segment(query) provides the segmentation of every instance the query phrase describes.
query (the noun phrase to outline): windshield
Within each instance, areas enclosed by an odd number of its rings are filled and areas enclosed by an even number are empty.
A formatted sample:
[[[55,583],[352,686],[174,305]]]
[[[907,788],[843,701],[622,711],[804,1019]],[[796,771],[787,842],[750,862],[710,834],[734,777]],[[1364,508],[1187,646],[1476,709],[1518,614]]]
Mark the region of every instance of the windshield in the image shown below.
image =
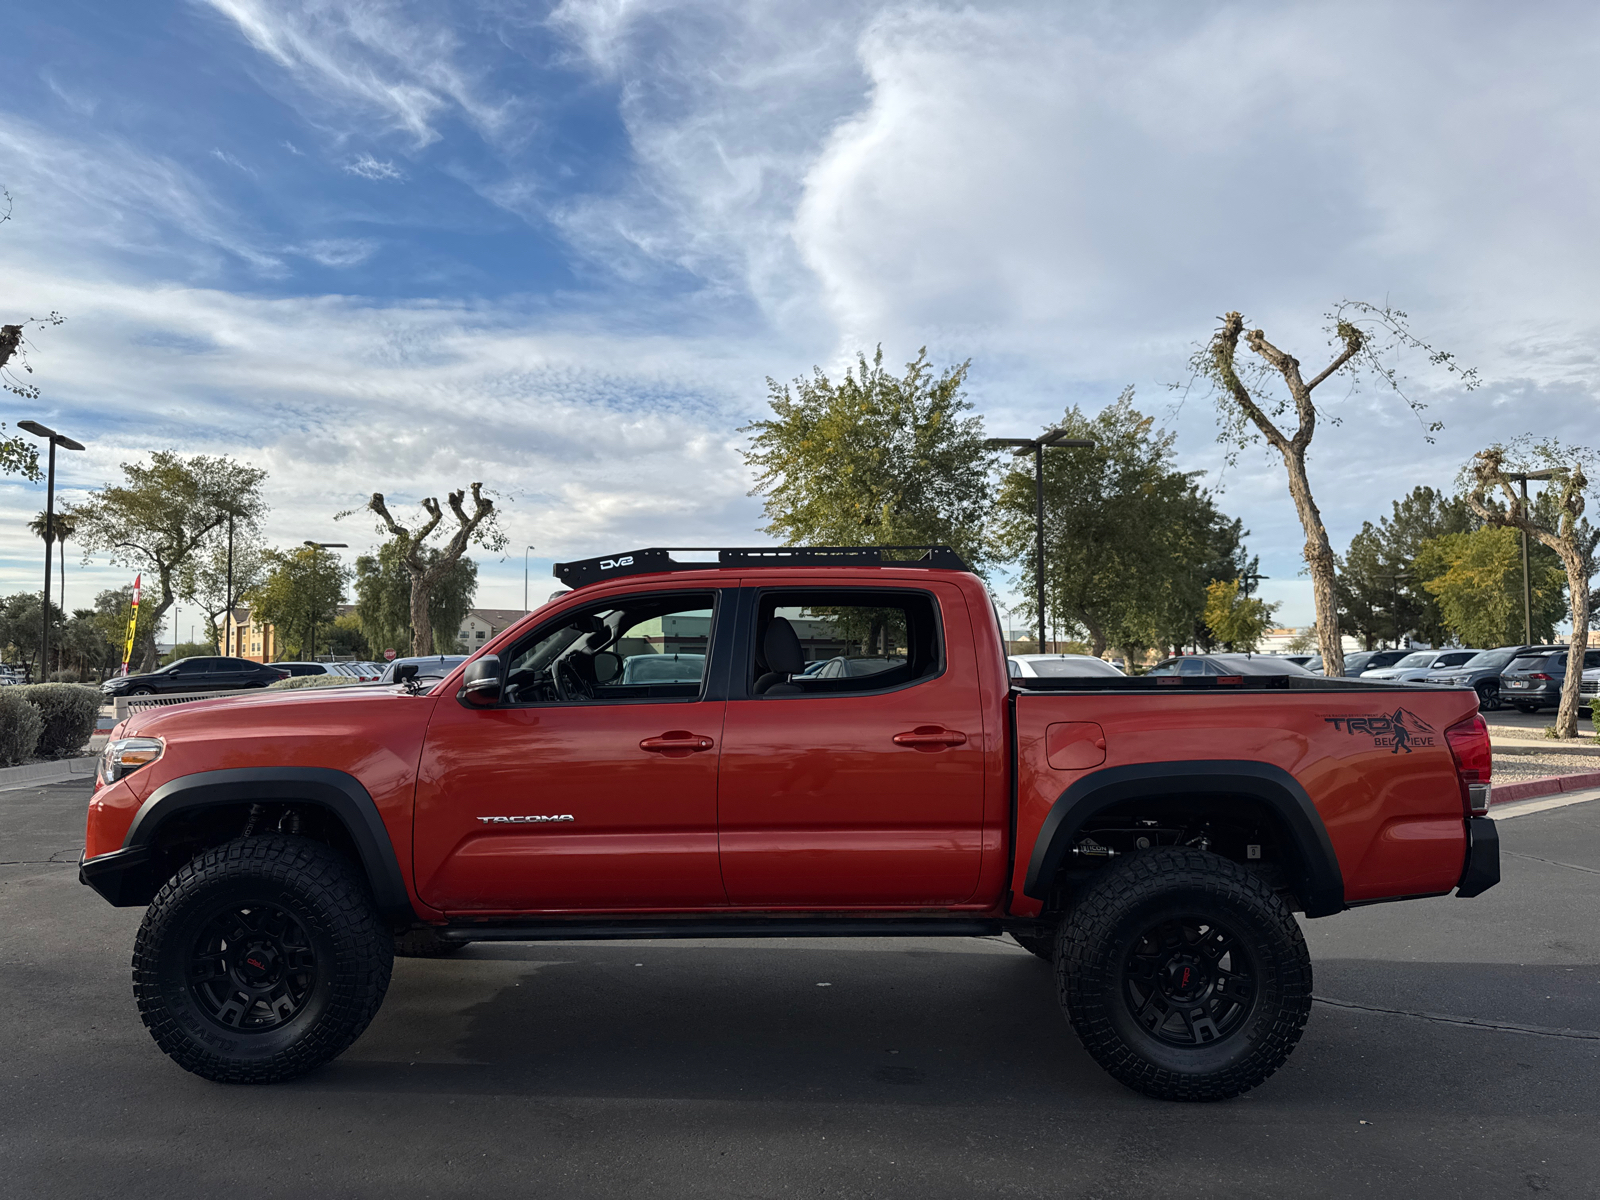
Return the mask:
[[[1479,653],[1470,659],[1463,665],[1473,668],[1501,668],[1518,654],[1514,648],[1504,650],[1487,650]]]
[[[1100,659],[1088,656],[1068,658],[1049,658],[1029,660],[1029,664],[1036,676],[1047,678],[1082,676],[1122,676],[1122,671]]]
[[[1437,655],[1435,651],[1427,651],[1410,654],[1406,656],[1393,665],[1397,668],[1409,668],[1426,667],[1432,664]]]

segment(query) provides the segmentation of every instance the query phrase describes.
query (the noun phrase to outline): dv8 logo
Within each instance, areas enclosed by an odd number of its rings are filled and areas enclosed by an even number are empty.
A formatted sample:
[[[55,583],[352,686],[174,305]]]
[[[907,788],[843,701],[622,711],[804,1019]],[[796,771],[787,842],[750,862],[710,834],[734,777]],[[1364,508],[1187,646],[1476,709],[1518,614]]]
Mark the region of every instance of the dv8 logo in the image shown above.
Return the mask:
[[[599,566],[601,570],[607,570],[632,565],[634,561],[633,556],[629,555],[614,559],[601,560]]]

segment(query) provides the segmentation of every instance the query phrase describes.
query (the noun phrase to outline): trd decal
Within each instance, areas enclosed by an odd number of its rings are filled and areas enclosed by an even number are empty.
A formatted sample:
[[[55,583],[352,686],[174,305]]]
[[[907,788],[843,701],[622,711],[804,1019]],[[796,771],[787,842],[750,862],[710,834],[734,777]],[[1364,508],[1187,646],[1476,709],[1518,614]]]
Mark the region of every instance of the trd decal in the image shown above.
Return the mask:
[[[1398,707],[1391,715],[1357,715],[1324,717],[1325,721],[1337,729],[1354,736],[1372,736],[1375,748],[1391,747],[1391,753],[1410,752],[1417,748],[1431,747],[1437,744],[1436,730],[1416,714]]]

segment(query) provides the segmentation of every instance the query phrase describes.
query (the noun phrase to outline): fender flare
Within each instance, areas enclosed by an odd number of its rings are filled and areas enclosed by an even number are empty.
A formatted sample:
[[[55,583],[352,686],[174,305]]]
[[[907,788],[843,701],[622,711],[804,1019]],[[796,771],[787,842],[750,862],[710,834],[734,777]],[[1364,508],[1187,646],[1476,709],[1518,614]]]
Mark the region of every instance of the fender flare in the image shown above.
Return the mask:
[[[152,846],[160,826],[179,813],[223,805],[289,801],[323,807],[345,828],[355,846],[379,911],[388,919],[415,923],[418,919],[388,832],[369,793],[355,777],[336,769],[286,766],[227,769],[180,776],[157,787],[140,806],[119,850],[83,863],[81,877],[116,906],[147,904],[162,880],[151,880]]]
[[[1197,760],[1134,764],[1095,771],[1072,783],[1051,807],[1034,842],[1023,888],[1024,895],[1044,901],[1052,881],[1068,856],[1077,833],[1086,822],[1109,807],[1129,800],[1242,796],[1260,802],[1279,818],[1291,841],[1299,866],[1290,872],[1290,882],[1309,918],[1330,915],[1346,908],[1341,868],[1325,826],[1306,790],[1287,771],[1271,764],[1248,760]]]

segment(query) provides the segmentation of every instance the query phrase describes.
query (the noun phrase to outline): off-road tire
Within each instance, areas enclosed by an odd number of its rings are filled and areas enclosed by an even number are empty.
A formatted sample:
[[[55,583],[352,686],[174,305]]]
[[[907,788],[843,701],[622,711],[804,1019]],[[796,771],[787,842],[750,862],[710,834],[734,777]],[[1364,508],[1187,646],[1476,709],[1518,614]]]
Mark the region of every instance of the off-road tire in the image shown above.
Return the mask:
[[[394,953],[397,957],[434,958],[449,956],[469,945],[470,941],[448,941],[440,937],[436,929],[426,926],[408,929],[394,935]]]
[[[138,931],[133,959],[133,984],[141,1018],[159,1047],[183,1068],[212,1081],[231,1083],[271,1083],[295,1077],[335,1059],[365,1030],[383,1001],[393,966],[393,935],[377,914],[367,885],[346,860],[331,849],[304,838],[277,835],[241,838],[210,849],[185,864],[156,894]],[[275,1001],[240,984],[241,956],[259,969],[261,958],[250,959],[257,926],[270,927],[259,938],[277,958],[277,986],[285,990]],[[237,935],[224,949],[201,951],[230,921]],[[219,996],[227,997],[218,1016],[210,1011]],[[216,964],[202,980],[197,963]],[[273,941],[270,926],[291,930]]]
[[[1206,1101],[1233,1098],[1260,1084],[1284,1063],[1299,1039],[1312,1003],[1312,968],[1303,936],[1289,908],[1264,881],[1241,865],[1205,851],[1181,846],[1140,852],[1107,867],[1083,891],[1058,932],[1056,967],[1060,1002],[1085,1049],[1112,1076],[1132,1089],[1160,1099]],[[1207,961],[1199,956],[1209,943],[1171,942],[1185,953],[1194,950],[1198,978],[1210,979],[1207,1002],[1231,1014],[1232,1024],[1219,1027],[1193,999],[1171,1004],[1180,1032],[1172,1034],[1160,998],[1143,1020],[1163,1019],[1154,1033],[1134,1010],[1142,978],[1133,967],[1139,950],[1153,945],[1149,932],[1178,926],[1194,917],[1234,939],[1237,949]],[[1237,979],[1216,982],[1241,968],[1250,987],[1250,1000],[1231,1009],[1230,988],[1244,988]],[[1186,1028],[1194,1044],[1176,1045],[1169,1040]],[[1152,980],[1172,978],[1171,956],[1164,971],[1149,975]],[[1215,1040],[1204,1040],[1208,1023]]]
[[[1053,962],[1055,958],[1056,944],[1056,933],[1034,934],[1023,934],[1014,932],[1010,935],[1023,949],[1047,962]]]
[[[1492,712],[1501,710],[1503,703],[1498,686],[1491,682],[1485,682],[1476,686],[1480,711]]]

